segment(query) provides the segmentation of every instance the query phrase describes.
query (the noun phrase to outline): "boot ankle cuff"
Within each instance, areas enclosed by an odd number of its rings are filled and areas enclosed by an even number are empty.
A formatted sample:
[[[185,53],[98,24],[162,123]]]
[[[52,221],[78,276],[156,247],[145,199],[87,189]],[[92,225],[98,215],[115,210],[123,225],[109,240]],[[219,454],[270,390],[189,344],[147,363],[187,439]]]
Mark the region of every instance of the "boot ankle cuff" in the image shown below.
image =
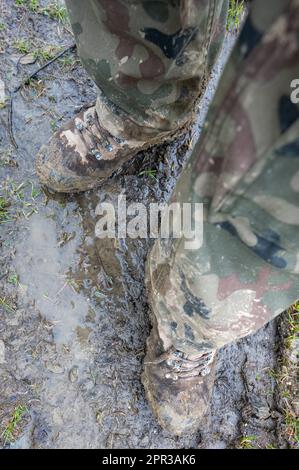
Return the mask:
[[[175,129],[164,131],[146,125],[142,125],[133,120],[127,113],[104,97],[102,93],[100,93],[97,98],[96,105],[96,110],[100,124],[114,136],[126,140],[131,140],[145,142],[153,141],[155,143],[161,139],[162,141],[169,136],[173,135],[179,128],[179,127]]]

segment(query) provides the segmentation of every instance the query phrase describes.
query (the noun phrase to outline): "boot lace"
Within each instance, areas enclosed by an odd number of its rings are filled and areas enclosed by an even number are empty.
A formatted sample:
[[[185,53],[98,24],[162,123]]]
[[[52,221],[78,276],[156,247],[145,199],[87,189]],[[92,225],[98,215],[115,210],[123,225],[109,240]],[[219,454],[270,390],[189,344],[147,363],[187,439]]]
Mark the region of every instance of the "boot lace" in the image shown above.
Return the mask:
[[[98,161],[102,159],[103,155],[103,148],[108,152],[112,152],[114,147],[112,142],[119,144],[125,142],[119,138],[114,136],[101,126],[97,117],[96,114],[89,113],[91,114],[87,114],[85,121],[78,121],[74,124],[77,130],[80,134],[81,138],[84,143],[89,154],[95,157]]]
[[[200,356],[195,359],[191,359],[186,356],[183,352],[171,348],[171,349],[162,354],[155,360],[147,363],[148,364],[158,364],[165,363],[168,370],[165,375],[166,378],[174,380],[185,379],[192,377],[199,376],[207,376],[210,372],[210,365],[213,361],[215,356],[215,351],[208,352],[204,353]]]

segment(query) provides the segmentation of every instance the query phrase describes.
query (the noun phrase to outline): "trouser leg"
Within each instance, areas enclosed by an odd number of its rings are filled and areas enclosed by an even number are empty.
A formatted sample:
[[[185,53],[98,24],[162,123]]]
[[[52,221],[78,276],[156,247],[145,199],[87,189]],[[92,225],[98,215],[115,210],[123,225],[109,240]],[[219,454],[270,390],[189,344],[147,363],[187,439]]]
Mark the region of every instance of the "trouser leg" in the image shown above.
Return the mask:
[[[141,140],[182,127],[191,117],[196,99],[200,94],[222,43],[225,27],[228,0],[155,0],[151,1],[133,0],[66,0],[67,5],[81,60],[90,76],[95,82],[99,90],[98,111],[113,135],[118,134],[128,138],[133,137]]]
[[[202,246],[195,251],[186,249],[184,240],[157,240],[148,260],[148,279],[152,310],[156,317],[165,349],[172,345],[189,355],[218,348],[255,331],[284,310],[299,297],[299,107],[291,97],[291,82],[299,76],[299,6],[297,1],[256,0],[252,4],[251,11],[225,69],[207,117],[203,133],[175,189],[171,201],[204,203],[204,238]]]

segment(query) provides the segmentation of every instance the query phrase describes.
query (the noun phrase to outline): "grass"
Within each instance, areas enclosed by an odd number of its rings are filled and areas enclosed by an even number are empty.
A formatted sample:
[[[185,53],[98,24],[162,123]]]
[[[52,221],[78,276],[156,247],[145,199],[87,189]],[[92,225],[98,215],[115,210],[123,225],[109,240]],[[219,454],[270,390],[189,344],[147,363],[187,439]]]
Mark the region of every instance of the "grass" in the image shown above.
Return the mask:
[[[27,57],[30,56],[30,61],[26,64],[33,64],[36,60],[41,64],[42,64],[51,60],[57,56],[61,51],[61,47],[52,44],[42,45],[28,42],[22,39],[18,39],[13,44],[14,48],[23,55]],[[58,63],[61,68],[67,69],[71,69],[75,67],[79,62],[77,58],[72,56],[67,57],[63,57],[58,59]]]
[[[26,54],[30,52],[31,46],[29,42],[24,39],[16,39],[13,43],[13,47],[19,52],[22,54]]]
[[[244,1],[242,0],[230,0],[226,27],[228,31],[238,30],[240,26],[242,17],[244,10]]]
[[[286,433],[291,446],[298,447],[299,445],[299,419],[295,411],[291,405],[290,407],[290,398],[292,395],[288,389],[284,389],[283,397],[286,403],[285,412],[285,417]],[[290,351],[296,346],[295,342],[298,342],[299,338],[299,302],[297,302],[288,310],[287,314],[288,334],[284,340],[285,348]],[[290,381],[288,374],[288,370],[291,364],[288,359],[285,364],[286,368],[282,368],[282,372],[279,379],[284,381],[286,388]],[[284,369],[285,375],[283,372]]]
[[[153,169],[147,169],[149,170],[144,170],[139,173],[139,176],[146,176],[151,177],[155,179],[156,179],[157,170]]]
[[[21,217],[27,219],[34,213],[38,213],[37,199],[41,194],[40,189],[34,185],[31,181],[23,182],[20,184],[16,182],[12,179],[8,178],[3,186],[2,192],[5,196],[0,197],[0,224],[14,221]],[[8,207],[9,209],[9,215],[8,212]]]
[[[9,276],[8,281],[9,283],[15,285],[16,287],[19,283],[19,278],[18,274],[11,274],[13,275]]]
[[[15,308],[7,302],[6,298],[4,297],[0,297],[0,306],[4,306],[2,307],[9,312],[10,313],[11,313],[15,312]]]
[[[289,410],[287,410],[285,414],[285,418],[286,432],[288,439],[292,447],[297,447],[299,444],[299,419],[294,413]]]
[[[58,59],[58,63],[59,63],[61,67],[65,68],[69,68],[71,69],[77,65],[79,63],[80,63],[77,57],[73,55],[69,55],[69,56],[62,57]]]
[[[54,20],[56,20],[62,23],[65,23],[67,19],[67,9],[56,2],[52,2],[46,7],[42,9],[42,14],[43,14],[49,17]]]
[[[34,186],[32,182],[30,183],[31,185],[31,197],[34,201],[41,193],[40,190]]]
[[[29,6],[30,10],[34,12],[38,11],[39,5],[39,0],[29,0]]]
[[[8,219],[8,212],[9,204],[7,200],[4,197],[0,196],[0,224],[7,221]]]
[[[15,408],[8,422],[5,427],[4,431],[2,432],[1,436],[4,440],[5,443],[9,443],[14,441],[16,439],[18,432],[18,428],[21,421],[23,417],[28,411],[27,407],[24,405],[20,404],[15,407]]]
[[[291,448],[299,448],[299,421],[296,408],[297,372],[297,352],[299,337],[299,301],[291,306],[281,320],[282,330],[282,356],[279,361],[277,370],[275,377],[277,381],[280,398],[284,424],[283,431],[284,436]]]
[[[285,340],[286,342],[286,346],[288,349],[292,347],[293,341],[299,338],[299,302],[297,302],[289,309],[287,313],[288,323],[289,333]]]
[[[240,440],[238,448],[243,449],[253,449],[255,448],[253,444],[255,443],[256,437],[257,436],[243,436]]]
[[[277,447],[276,446],[272,444],[268,444],[266,447],[266,449],[270,450],[271,449],[277,449]]]
[[[27,9],[27,8],[31,11],[36,12],[39,7],[39,0],[15,0],[15,5],[18,7],[23,7]]]
[[[34,53],[37,59],[40,59],[44,61],[48,61],[54,58],[61,49],[62,48],[52,45],[50,45],[44,48],[38,48]]]
[[[52,132],[56,132],[56,131],[58,128],[57,124],[55,120],[51,120],[50,123],[50,125]]]
[[[269,369],[268,372],[269,377],[270,377],[276,381],[278,380],[278,376],[277,371],[273,369]]]
[[[22,8],[31,12],[42,15],[47,16],[51,19],[64,23],[67,21],[67,11],[65,7],[60,5],[57,1],[54,1],[45,7],[42,7],[39,2],[39,0],[15,0],[15,7]]]
[[[48,61],[54,58],[58,52],[60,52],[61,48],[55,45],[48,44],[43,47],[39,47],[39,46],[23,38],[18,38],[13,43],[13,47],[20,53],[24,55],[31,53],[34,59],[37,60]]]

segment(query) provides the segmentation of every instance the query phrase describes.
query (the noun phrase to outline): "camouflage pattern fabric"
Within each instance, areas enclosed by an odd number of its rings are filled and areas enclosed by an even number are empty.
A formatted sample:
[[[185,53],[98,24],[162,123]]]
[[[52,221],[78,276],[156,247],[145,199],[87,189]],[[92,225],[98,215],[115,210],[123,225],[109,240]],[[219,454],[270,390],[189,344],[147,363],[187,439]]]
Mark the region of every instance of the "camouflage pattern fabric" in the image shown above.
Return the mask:
[[[99,89],[98,112],[109,131],[114,135],[124,138],[133,138],[143,140],[156,135],[182,127],[190,119],[196,99],[203,90],[205,81],[214,62],[223,40],[225,29],[228,0],[84,0],[66,0],[67,5],[81,60],[87,71]],[[131,129],[130,135],[126,135],[127,128]]]
[[[205,209],[204,244],[197,252],[184,249],[183,241],[157,240],[147,262],[147,279],[151,304],[166,349],[172,345],[190,356],[218,348],[256,330],[284,310],[299,297],[299,108],[290,99],[290,82],[299,76],[299,0],[256,0],[251,3],[251,11],[227,65],[207,117],[202,135],[177,185],[172,200],[180,202],[203,202]],[[99,88],[98,110],[105,118],[105,124],[112,123],[112,134],[123,128],[123,120],[131,120],[136,139],[175,129],[188,121],[196,99],[214,62],[223,39],[227,1],[215,0],[163,0],[159,1],[109,0],[66,0],[82,61]]]
[[[160,240],[156,242],[148,260],[148,281],[152,307],[166,348],[171,345],[191,356],[203,351],[213,350],[253,332],[290,306],[299,296],[299,107],[291,101],[291,81],[299,76],[299,0],[260,0],[252,2],[250,13],[223,74],[207,117],[202,135],[176,187],[172,200],[179,202],[203,202],[205,207],[204,242],[198,251],[185,250],[183,240],[171,242]]]

